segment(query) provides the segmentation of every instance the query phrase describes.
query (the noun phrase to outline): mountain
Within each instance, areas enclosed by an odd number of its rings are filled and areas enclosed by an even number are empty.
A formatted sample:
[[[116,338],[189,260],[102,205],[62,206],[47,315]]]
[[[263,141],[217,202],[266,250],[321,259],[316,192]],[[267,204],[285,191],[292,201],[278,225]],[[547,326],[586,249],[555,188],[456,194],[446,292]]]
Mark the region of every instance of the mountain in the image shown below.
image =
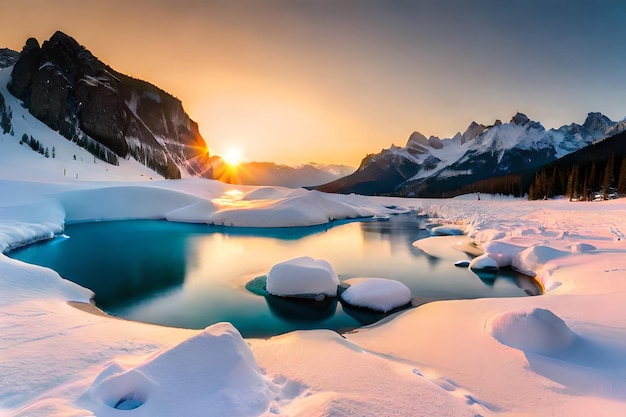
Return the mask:
[[[14,66],[7,86],[10,93],[21,100],[30,113],[49,127],[71,141],[76,143],[101,159],[114,165],[119,164],[119,157],[126,159],[132,157],[167,178],[179,178],[183,175],[210,175],[208,148],[198,129],[198,125],[187,116],[179,100],[150,83],[132,78],[114,70],[99,60],[71,37],[61,32],[57,32],[40,46],[35,38],[28,39]]]
[[[19,57],[19,52],[10,49],[4,48],[0,48],[0,68],[6,68],[14,65],[17,61]]]
[[[229,183],[248,185],[263,185],[282,186],[291,188],[312,187],[332,181],[352,173],[354,168],[342,165],[327,165],[310,163],[294,167],[285,165],[281,165],[270,162],[245,162],[233,167],[224,162],[219,156],[211,156],[212,175],[218,180]]]
[[[589,113],[584,123],[580,125],[574,123],[555,129],[546,130],[541,123],[532,120],[522,113],[516,113],[507,124],[497,120],[491,125],[484,125],[472,122],[465,131],[447,139],[428,138],[417,132],[412,133],[404,147],[393,146],[378,153],[366,156],[355,173],[318,187],[321,191],[345,193],[376,194],[415,197],[437,197],[453,195],[472,184],[482,181],[538,168],[563,156],[589,145],[614,131],[618,125],[600,113]]]
[[[610,137],[596,142],[584,148],[571,153],[543,167],[535,173],[528,187],[528,194],[530,199],[537,199],[559,195],[566,195],[573,199],[591,200],[601,198],[606,198],[615,193],[622,195],[626,194],[626,132],[622,131]]]

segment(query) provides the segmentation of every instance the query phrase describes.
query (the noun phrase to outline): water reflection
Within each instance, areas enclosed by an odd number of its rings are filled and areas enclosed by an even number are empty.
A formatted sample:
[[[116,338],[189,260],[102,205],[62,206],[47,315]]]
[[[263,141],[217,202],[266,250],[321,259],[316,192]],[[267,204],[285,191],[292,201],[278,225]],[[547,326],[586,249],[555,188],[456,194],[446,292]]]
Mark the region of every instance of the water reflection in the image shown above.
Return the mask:
[[[265,300],[271,312],[277,317],[289,322],[297,324],[312,323],[320,322],[329,319],[335,315],[337,308],[337,298],[333,298],[327,297],[322,300],[308,299],[300,299],[266,295]]]

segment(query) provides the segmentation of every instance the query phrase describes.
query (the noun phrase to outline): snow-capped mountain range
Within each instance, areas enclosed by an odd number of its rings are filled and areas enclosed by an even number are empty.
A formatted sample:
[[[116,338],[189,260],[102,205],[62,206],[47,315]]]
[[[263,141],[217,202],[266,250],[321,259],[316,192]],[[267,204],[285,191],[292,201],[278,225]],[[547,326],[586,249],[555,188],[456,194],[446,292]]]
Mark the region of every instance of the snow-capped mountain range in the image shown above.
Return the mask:
[[[532,120],[522,113],[516,113],[507,124],[497,120],[490,126],[472,122],[463,133],[459,132],[452,138],[441,139],[434,136],[427,138],[419,132],[413,132],[404,147],[392,146],[376,154],[368,155],[362,162],[358,170],[351,175],[319,187],[323,191],[348,193],[400,195],[405,196],[437,196],[440,192],[456,189],[481,180],[537,168],[591,144],[603,138],[614,135],[626,129],[626,121],[615,122],[600,113],[589,113],[582,125],[574,123],[555,129],[545,129],[541,123]]]

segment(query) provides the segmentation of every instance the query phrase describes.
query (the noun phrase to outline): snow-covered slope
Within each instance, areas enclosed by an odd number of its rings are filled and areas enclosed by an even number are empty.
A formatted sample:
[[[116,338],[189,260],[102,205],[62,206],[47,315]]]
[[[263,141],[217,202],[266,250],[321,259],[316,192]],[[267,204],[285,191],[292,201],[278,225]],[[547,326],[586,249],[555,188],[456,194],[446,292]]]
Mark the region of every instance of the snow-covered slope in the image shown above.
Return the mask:
[[[21,180],[26,178],[49,181],[97,180],[101,181],[122,180],[139,180],[162,179],[162,176],[131,158],[119,160],[119,166],[109,164],[96,158],[84,149],[54,131],[30,114],[28,110],[22,107],[21,102],[10,94],[6,88],[11,72],[11,67],[0,69],[0,93],[4,98],[6,108],[11,114],[12,133],[0,134],[0,176],[5,179]],[[19,144],[24,134],[35,139],[48,149],[49,158],[35,151],[26,143]]]

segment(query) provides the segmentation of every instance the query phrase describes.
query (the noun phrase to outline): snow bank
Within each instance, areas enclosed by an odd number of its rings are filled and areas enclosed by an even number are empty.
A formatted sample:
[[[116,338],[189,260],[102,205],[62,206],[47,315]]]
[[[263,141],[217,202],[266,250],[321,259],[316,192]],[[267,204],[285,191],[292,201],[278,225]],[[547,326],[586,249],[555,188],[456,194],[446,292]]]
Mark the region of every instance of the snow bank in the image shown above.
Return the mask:
[[[564,256],[568,254],[568,252],[562,251],[549,246],[540,245],[536,245],[527,248],[520,252],[512,261],[511,265],[519,271],[531,275],[535,275],[535,271],[539,271],[541,267],[551,261]]]
[[[377,212],[367,207],[354,205],[328,198],[324,193],[299,189],[281,199],[273,200],[260,200],[255,203],[241,198],[241,204],[237,205],[226,206],[215,213],[211,218],[211,222],[217,225],[251,227],[293,227],[325,224],[333,220],[366,217],[371,217]]]
[[[567,348],[573,343],[577,336],[564,322],[550,310],[539,308],[525,308],[518,310],[510,311],[500,314],[491,321],[490,328],[491,335],[501,343],[521,350],[548,355],[554,355],[560,351]]]
[[[137,366],[127,369],[119,363],[112,363],[104,369],[78,401],[79,405],[101,417],[119,416],[122,410],[137,410],[133,415],[156,416],[214,416],[237,415],[245,416],[260,415],[268,409],[272,397],[271,384],[260,372],[249,347],[234,327],[227,323],[221,323],[209,327],[199,334],[175,346],[155,354]]]
[[[411,302],[412,295],[410,289],[404,284],[398,281],[381,278],[357,278],[344,281],[351,286],[343,292],[340,296],[342,300],[351,305],[358,307],[363,307],[378,311],[387,312],[400,307],[405,306]]]
[[[181,208],[170,211],[164,217],[169,221],[192,223],[209,223],[213,221],[212,218],[213,214],[217,211],[216,205],[211,201],[205,201],[203,200]]]
[[[64,279],[56,272],[50,269],[24,263],[11,259],[0,253],[0,279],[1,283],[0,290],[0,307],[4,307],[14,305],[26,300],[39,297],[56,300],[88,303],[94,295],[92,291],[70,281]],[[11,295],[6,295],[6,290],[2,292],[2,287],[11,289]]]
[[[326,260],[320,259],[316,260],[309,257],[301,257],[279,263],[274,265],[269,272],[267,279],[266,289],[271,295],[294,297],[327,295],[333,297],[337,296],[337,287],[339,284],[339,280],[331,265]]]
[[[29,204],[4,207],[0,207],[0,252],[2,253],[23,245],[32,243],[41,240],[49,239],[63,231],[64,213],[60,205],[50,202],[42,201],[35,204]]]

